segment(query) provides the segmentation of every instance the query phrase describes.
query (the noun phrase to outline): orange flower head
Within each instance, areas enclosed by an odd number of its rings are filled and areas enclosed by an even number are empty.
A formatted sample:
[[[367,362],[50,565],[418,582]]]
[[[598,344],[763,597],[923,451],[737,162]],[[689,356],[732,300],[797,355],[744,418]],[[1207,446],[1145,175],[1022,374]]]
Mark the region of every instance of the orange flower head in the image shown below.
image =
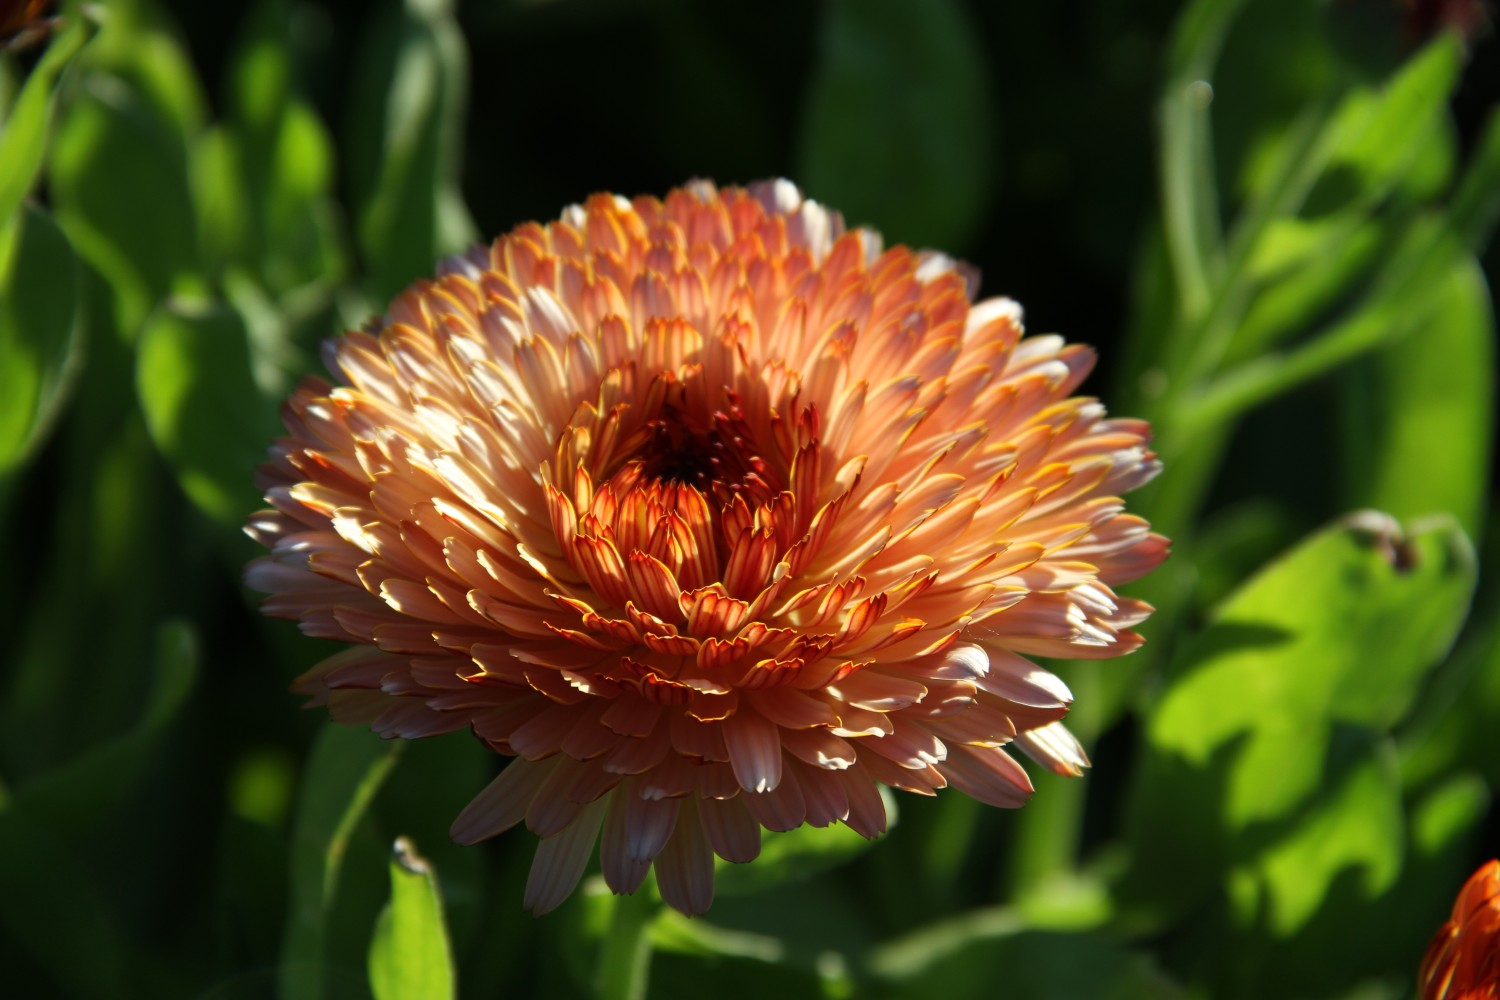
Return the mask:
[[[397,297],[379,323],[329,342],[325,357],[336,381],[304,380],[283,411],[288,432],[261,471],[268,504],[247,529],[271,551],[247,572],[270,614],[299,619],[306,634],[351,643],[296,684],[340,720],[408,739],[464,728],[511,761],[454,822],[454,837],[471,844],[523,822],[540,840],[526,896],[537,913],[556,907],[574,888],[597,842],[604,879],[615,892],[633,892],[652,868],[665,901],[691,915],[713,899],[713,856],[744,863],[758,855],[762,831],[842,822],[870,838],[886,828],[878,784],[929,795],[948,785],[993,806],[1020,807],[1033,790],[1009,743],[1057,773],[1078,774],[1088,760],[1062,724],[1071,693],[1027,656],[1111,657],[1135,650],[1148,606],[1114,592],[1163,560],[1168,544],[1118,498],[1158,472],[1143,421],[1107,418],[1098,401],[1073,395],[1093,364],[1093,352],[1053,336],[1023,338],[1019,305],[1001,297],[974,302],[972,273],[941,254],[883,247],[875,232],[855,230],[784,180],[737,189],[696,182],[658,199],[596,195],[548,225],[529,224],[453,260]]]
[[[1421,1000],[1491,1000],[1500,996],[1500,861],[1491,860],[1474,873],[1461,890],[1455,902],[1451,917],[1435,935],[1421,963],[1418,986]]]

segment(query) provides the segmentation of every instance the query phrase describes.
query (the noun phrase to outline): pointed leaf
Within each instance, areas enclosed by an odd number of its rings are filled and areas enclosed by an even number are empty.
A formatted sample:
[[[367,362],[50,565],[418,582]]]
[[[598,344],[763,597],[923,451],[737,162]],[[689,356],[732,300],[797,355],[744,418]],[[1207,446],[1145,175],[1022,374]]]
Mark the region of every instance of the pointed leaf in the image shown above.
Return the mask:
[[[404,0],[399,9],[377,22],[371,38],[362,46],[355,105],[351,112],[351,191],[358,213],[359,244],[374,279],[376,297],[385,298],[420,276],[430,274],[437,259],[460,250],[475,239],[476,231],[459,194],[460,141],[465,99],[467,53],[448,0]]]
[[[1453,513],[1471,536],[1480,532],[1488,505],[1495,385],[1493,308],[1483,274],[1472,257],[1453,270],[1438,291],[1440,306],[1423,328],[1370,356],[1350,372],[1351,395],[1346,410],[1348,421],[1346,475],[1348,498],[1353,505],[1377,507],[1403,519],[1444,511]]]
[[[183,137],[122,79],[96,72],[87,77],[81,94],[70,104],[58,130],[48,179],[56,215],[77,251],[106,277],[118,297],[118,317],[125,334],[131,337],[154,303],[170,291],[195,287],[199,258]]]
[[[78,303],[81,291],[78,263],[65,237],[49,217],[38,209],[26,209],[17,217],[8,269],[0,262],[0,483],[40,445],[65,400],[82,356],[81,318]]]
[[[398,838],[390,860],[391,900],[378,919],[371,944],[368,963],[371,988],[376,1000],[399,1000],[420,997],[426,1000],[449,1000],[457,994],[453,961],[444,920],[441,894],[429,862],[417,855],[407,838]]]
[[[0,124],[0,235],[6,231],[16,210],[34,184],[47,150],[49,122],[53,106],[56,83],[64,68],[87,40],[92,30],[84,18],[76,18],[74,23],[53,41],[21,89],[14,106]],[[4,269],[3,238],[0,238],[0,272]]]
[[[252,484],[252,472],[275,433],[274,409],[254,385],[244,326],[237,314],[222,306],[176,300],[156,312],[143,328],[138,349],[137,390],[154,441],[173,466],[184,490],[201,511],[236,531],[246,512],[255,508],[259,497]]]

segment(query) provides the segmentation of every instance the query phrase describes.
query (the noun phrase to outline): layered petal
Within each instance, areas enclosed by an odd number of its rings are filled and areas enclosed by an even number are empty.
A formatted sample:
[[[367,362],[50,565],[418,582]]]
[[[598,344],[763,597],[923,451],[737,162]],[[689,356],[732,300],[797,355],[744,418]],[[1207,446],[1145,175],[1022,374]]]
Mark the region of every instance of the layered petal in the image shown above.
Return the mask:
[[[609,887],[628,893],[654,868],[664,899],[686,913],[702,912],[712,900],[712,857],[746,863],[758,854],[761,831],[843,822],[869,837],[885,829],[880,784],[928,795],[950,785],[992,805],[1020,806],[1032,790],[1008,743],[1057,773],[1080,774],[1088,757],[1062,725],[1072,694],[1027,656],[1104,658],[1133,651],[1149,607],[1116,591],[1165,559],[1168,544],[1119,499],[1159,471],[1143,422],[1109,417],[1097,401],[1076,395],[1094,354],[1054,336],[1025,338],[1020,306],[1003,297],[974,302],[978,277],[944,255],[884,245],[781,180],[735,190],[697,181],[660,199],[600,195],[451,260],[396,298],[380,321],[330,342],[324,354],[335,381],[307,378],[286,402],[286,431],[259,474],[268,505],[246,529],[270,551],[248,570],[247,583],[268,593],[266,613],[299,620],[306,633],[351,644],[296,685],[340,719],[406,738],[465,728],[511,762],[454,822],[454,838],[471,844],[522,823],[542,839],[526,900],[541,913],[570,893],[596,844]]]

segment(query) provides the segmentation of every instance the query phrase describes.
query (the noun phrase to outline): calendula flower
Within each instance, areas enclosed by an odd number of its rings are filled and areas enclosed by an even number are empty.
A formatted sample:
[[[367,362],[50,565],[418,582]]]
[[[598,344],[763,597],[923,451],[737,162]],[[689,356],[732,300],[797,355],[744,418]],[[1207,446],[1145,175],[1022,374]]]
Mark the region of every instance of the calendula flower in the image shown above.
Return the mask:
[[[272,551],[248,571],[270,614],[298,618],[305,633],[353,644],[297,682],[340,720],[408,739],[465,728],[512,762],[456,819],[453,836],[471,844],[523,822],[540,840],[525,898],[537,913],[556,907],[575,887],[597,842],[604,879],[615,892],[633,892],[653,866],[663,899],[689,915],[711,903],[714,856],[746,863],[758,854],[762,831],[842,822],[870,838],[886,827],[879,784],[927,795],[950,785],[990,805],[1020,807],[1033,789],[1010,744],[1057,772],[1076,775],[1088,760],[1064,727],[1069,689],[1026,657],[1112,657],[1135,649],[1148,607],[1113,590],[1156,566],[1168,546],[1117,499],[1158,471],[1144,422],[1107,418],[1100,403],[1073,395],[1094,362],[1092,351],[1051,336],[1022,339],[1021,308],[1003,297],[973,303],[974,277],[944,255],[891,248],[779,181],[734,190],[696,182],[661,199],[596,195],[549,225],[530,224],[441,266],[438,277],[404,291],[379,323],[328,343],[326,362],[339,381],[305,380],[284,409],[288,432],[262,471],[268,509],[248,529]]]
[[[1418,980],[1420,1000],[1489,1000],[1500,996],[1500,861],[1491,860],[1474,873],[1461,890],[1455,902],[1451,917],[1435,935],[1422,960]]]

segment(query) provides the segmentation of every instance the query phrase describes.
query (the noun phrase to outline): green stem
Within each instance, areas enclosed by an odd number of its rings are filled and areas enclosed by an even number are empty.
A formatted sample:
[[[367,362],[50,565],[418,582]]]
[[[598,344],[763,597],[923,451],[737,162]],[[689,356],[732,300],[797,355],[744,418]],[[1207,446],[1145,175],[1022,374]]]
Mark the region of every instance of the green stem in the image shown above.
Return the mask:
[[[1179,21],[1172,46],[1167,79],[1158,108],[1163,216],[1168,256],[1180,297],[1182,314],[1197,319],[1208,305],[1211,282],[1222,255],[1222,226],[1219,220],[1212,145],[1207,108],[1213,92],[1208,84],[1224,35],[1245,0],[1198,0]]]
[[[1176,380],[1181,387],[1191,388],[1217,369],[1234,337],[1252,290],[1246,275],[1255,250],[1270,224],[1276,219],[1296,213],[1327,164],[1336,130],[1331,124],[1334,101],[1326,98],[1305,111],[1292,128],[1277,172],[1258,197],[1246,207],[1236,222],[1222,272],[1213,288],[1203,317],[1182,340],[1187,358]]]
[[[400,741],[382,742],[365,732],[327,722],[316,741],[303,776],[290,859],[291,876],[289,905],[282,946],[278,996],[285,1000],[320,1000],[324,996],[325,942],[328,918],[337,894],[339,876],[350,839],[396,763],[404,744]]]
[[[647,892],[639,889],[635,894],[615,896],[607,931],[600,945],[594,980],[594,994],[597,1000],[646,1000],[652,950],[650,932],[661,906]]]

